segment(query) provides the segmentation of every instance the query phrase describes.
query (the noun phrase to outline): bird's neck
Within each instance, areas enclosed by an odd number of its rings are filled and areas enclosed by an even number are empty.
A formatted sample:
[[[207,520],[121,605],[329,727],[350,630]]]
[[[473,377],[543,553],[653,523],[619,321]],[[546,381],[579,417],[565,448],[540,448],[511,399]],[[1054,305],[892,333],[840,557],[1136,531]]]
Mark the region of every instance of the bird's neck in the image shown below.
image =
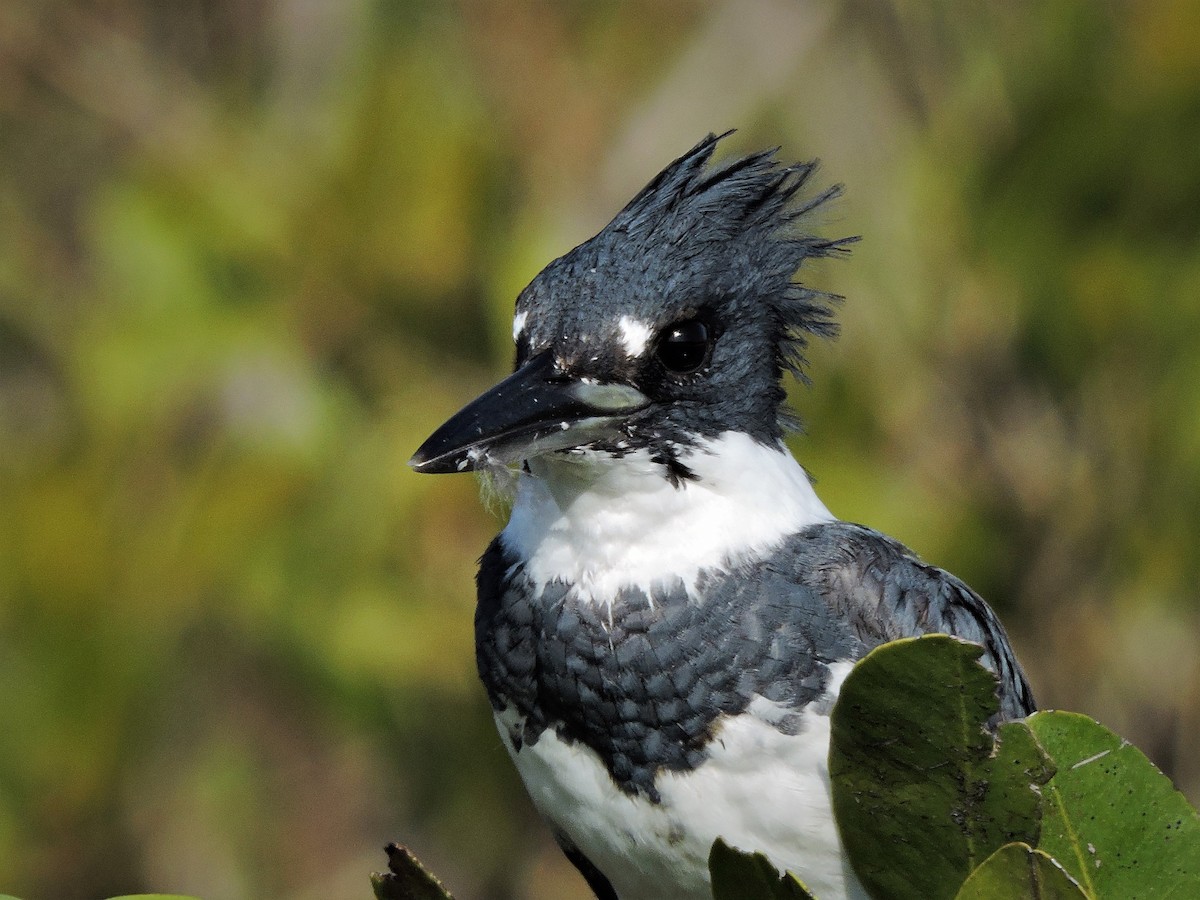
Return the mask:
[[[806,474],[784,445],[766,446],[739,432],[728,432],[713,440],[702,440],[679,459],[697,477],[673,482],[645,450],[618,457],[600,453],[557,454],[529,461],[529,471],[521,475],[512,516],[501,537],[506,551],[525,563],[525,572],[536,584],[557,580],[573,585],[583,597],[610,601],[622,587],[638,586],[647,593],[656,584],[679,579],[693,592],[702,571],[725,568],[765,556],[785,538],[813,524],[835,519],[816,495]]]

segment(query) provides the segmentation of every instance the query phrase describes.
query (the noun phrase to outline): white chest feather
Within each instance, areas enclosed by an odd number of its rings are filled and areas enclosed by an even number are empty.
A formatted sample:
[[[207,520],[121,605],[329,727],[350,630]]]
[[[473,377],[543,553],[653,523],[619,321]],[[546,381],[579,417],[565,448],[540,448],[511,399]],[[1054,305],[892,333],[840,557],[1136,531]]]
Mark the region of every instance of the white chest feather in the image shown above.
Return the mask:
[[[763,556],[786,536],[817,522],[834,520],[813,490],[806,474],[785,447],[769,448],[740,433],[730,432],[680,459],[698,478],[673,485],[643,450],[618,460],[588,453],[530,460],[531,474],[522,474],[511,518],[501,537],[508,551],[525,562],[529,578],[538,583],[557,578],[575,584],[583,596],[612,596],[621,585],[648,586],[664,578],[680,577],[690,589],[701,569],[719,568],[742,558]]]
[[[496,716],[499,728],[536,807],[606,875],[622,900],[698,900],[711,898],[706,862],[713,841],[718,837],[738,848],[765,853],[778,868],[795,871],[821,900],[867,897],[845,862],[831,812],[827,763],[830,701],[806,710],[799,733],[785,734],[770,725],[779,711],[768,701],[757,697],[745,714],[725,720],[708,749],[708,758],[693,771],[660,773],[656,782],[661,802],[619,792],[597,755],[586,746],[564,742],[547,729],[534,744],[515,750],[507,738],[513,714],[507,711]],[[851,664],[835,664],[830,689],[835,691]]]

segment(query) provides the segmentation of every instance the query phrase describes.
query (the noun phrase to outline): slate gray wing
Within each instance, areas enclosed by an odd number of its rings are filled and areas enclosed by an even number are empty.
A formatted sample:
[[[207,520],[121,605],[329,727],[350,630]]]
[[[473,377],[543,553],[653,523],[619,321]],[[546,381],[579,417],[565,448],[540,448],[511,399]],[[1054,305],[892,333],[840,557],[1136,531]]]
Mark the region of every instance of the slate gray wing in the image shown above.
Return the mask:
[[[887,641],[929,633],[945,633],[981,644],[986,649],[981,661],[998,675],[1002,719],[1022,718],[1037,709],[1030,687],[1012,650],[1005,630],[987,603],[958,578],[938,568],[925,564],[899,542],[863,526],[839,522],[809,528],[795,537],[795,578],[822,595],[836,616],[849,623],[856,636],[869,648]]]

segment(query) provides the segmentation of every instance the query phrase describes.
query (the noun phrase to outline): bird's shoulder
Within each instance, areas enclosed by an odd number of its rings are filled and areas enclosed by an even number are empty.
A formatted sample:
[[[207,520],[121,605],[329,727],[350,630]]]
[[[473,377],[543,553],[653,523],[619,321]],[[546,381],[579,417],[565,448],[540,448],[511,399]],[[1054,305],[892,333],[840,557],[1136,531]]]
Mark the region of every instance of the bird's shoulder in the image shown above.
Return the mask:
[[[816,593],[868,649],[886,641],[932,633],[944,633],[983,645],[983,662],[999,676],[1003,717],[1016,719],[1035,709],[1030,687],[1016,659],[1003,626],[988,603],[960,579],[945,570],[926,563],[899,541],[862,525],[836,521],[813,525],[790,537],[766,563],[808,592]]]

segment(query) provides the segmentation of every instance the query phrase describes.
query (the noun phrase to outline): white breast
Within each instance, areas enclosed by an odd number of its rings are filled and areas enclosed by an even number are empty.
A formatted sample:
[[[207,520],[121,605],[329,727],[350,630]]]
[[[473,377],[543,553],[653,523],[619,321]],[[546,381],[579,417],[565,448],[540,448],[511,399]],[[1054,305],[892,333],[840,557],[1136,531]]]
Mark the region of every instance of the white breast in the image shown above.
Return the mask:
[[[680,458],[699,478],[673,486],[644,450],[617,459],[587,451],[529,460],[530,473],[522,474],[511,518],[501,537],[507,551],[525,561],[527,574],[536,584],[558,578],[577,586],[581,596],[612,597],[621,586],[649,586],[664,578],[681,577],[690,590],[700,570],[766,555],[786,537],[812,524],[834,520],[813,490],[806,473],[783,445],[768,448],[742,433],[729,432]]]
[[[564,742],[547,729],[535,743],[515,750],[507,737],[516,714],[506,711],[497,715],[498,727],[538,810],[604,873],[622,900],[711,900],[706,858],[717,836],[740,849],[764,852],[778,868],[795,871],[821,900],[867,897],[844,859],[831,812],[827,763],[831,693],[825,703],[816,704],[803,714],[800,732],[788,736],[770,725],[781,710],[770,702],[757,697],[745,714],[725,720],[710,746],[708,759],[693,771],[660,773],[656,781],[661,803],[619,792],[597,754],[583,745]],[[851,664],[832,666],[831,692],[836,690]]]

